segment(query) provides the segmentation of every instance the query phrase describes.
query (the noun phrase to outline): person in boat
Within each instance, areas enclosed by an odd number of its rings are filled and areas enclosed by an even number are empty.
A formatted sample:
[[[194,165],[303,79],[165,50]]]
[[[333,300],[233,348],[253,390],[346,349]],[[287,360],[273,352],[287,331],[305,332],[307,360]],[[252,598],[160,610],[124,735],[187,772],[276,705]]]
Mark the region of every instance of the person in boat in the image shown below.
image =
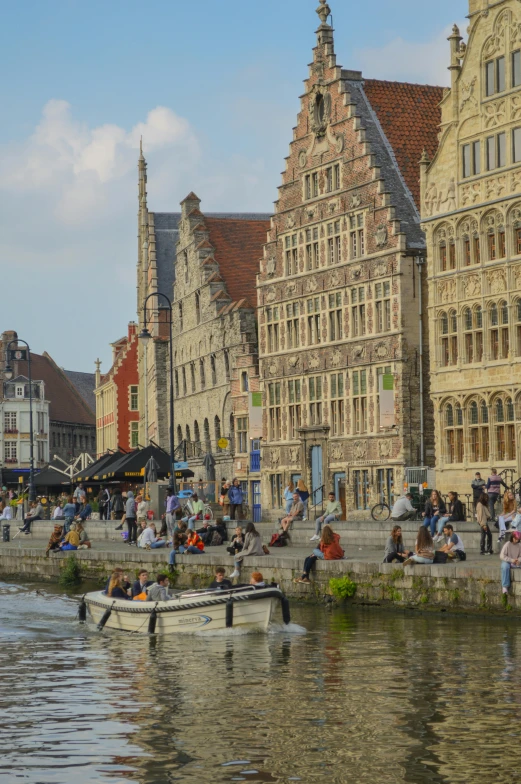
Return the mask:
[[[78,549],[91,549],[91,543],[88,535],[81,522],[77,522],[76,525],[76,530],[79,536],[80,540],[80,544],[78,545]]]
[[[250,556],[255,556],[259,557],[265,555],[260,534],[255,528],[254,523],[248,523],[246,527],[246,532],[243,550],[239,554],[235,556],[234,566],[234,570],[230,577],[232,579],[240,577],[240,572],[243,559]]]
[[[147,601],[152,601],[156,602],[161,601],[167,601],[169,598],[168,585],[169,587],[169,577],[165,574],[162,573],[157,575],[157,581],[149,587],[147,595]]]
[[[266,586],[262,573],[258,572],[253,572],[251,576],[249,584],[258,588],[265,588]]]
[[[149,580],[149,572],[145,569],[141,569],[138,575],[138,579],[133,583],[131,594],[133,598],[145,592],[147,588],[153,585],[153,581]]]
[[[77,550],[80,543],[80,537],[77,531],[77,526],[75,523],[71,523],[69,531],[66,535],[63,541],[60,546],[61,551]]]
[[[63,536],[63,528],[60,524],[55,524],[54,528],[48,543],[46,550],[46,557],[49,557],[49,552],[51,551],[58,550]]]
[[[209,586],[209,590],[230,590],[233,586],[231,581],[225,577],[226,571],[224,567],[217,567],[215,571],[215,577],[213,581]]]
[[[123,579],[123,575],[118,571],[114,571],[110,579],[107,591],[107,596],[111,598],[118,599],[130,599],[127,592],[124,587]]]
[[[340,545],[340,538],[339,534],[335,533],[330,525],[324,525],[322,531],[319,547],[314,550],[312,554],[305,559],[302,576],[295,582],[307,584],[310,584],[310,573],[317,560],[339,560],[343,559],[345,554]]]
[[[123,567],[115,567],[112,574],[118,573],[122,579],[122,585],[127,595],[131,587],[127,574],[125,574]],[[111,577],[109,577],[106,583],[104,588],[103,593],[107,594],[109,588]]]

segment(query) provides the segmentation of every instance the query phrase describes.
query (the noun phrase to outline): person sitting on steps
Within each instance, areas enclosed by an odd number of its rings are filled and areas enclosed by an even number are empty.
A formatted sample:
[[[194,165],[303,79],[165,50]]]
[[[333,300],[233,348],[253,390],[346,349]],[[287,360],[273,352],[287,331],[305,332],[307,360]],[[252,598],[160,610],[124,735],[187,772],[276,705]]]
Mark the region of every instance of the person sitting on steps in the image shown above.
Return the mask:
[[[323,528],[319,547],[314,550],[312,555],[305,558],[302,576],[294,582],[310,584],[310,573],[317,560],[339,560],[344,558],[345,552],[340,546],[340,536],[334,532],[330,525],[326,524]]]
[[[22,527],[19,527],[19,531],[28,536],[31,532],[31,525],[34,521],[41,520],[43,516],[43,508],[41,504],[39,499],[31,503],[31,507]]]
[[[282,529],[286,534],[295,520],[302,521],[304,514],[304,505],[299,494],[296,491],[293,496],[293,504],[289,514],[279,522]]]
[[[395,561],[402,563],[413,554],[411,551],[406,551],[403,544],[402,529],[400,525],[395,525],[392,530],[391,535],[388,540],[385,549],[383,563],[391,563]]]
[[[440,548],[440,551],[447,553],[448,557],[451,558],[457,557],[461,561],[466,561],[466,554],[463,543],[458,534],[454,532],[454,527],[449,523],[445,523],[443,531],[446,541],[444,546]]]
[[[147,550],[163,548],[166,544],[166,541],[156,536],[155,531],[155,526],[153,522],[149,522],[147,527],[143,533],[140,538],[139,545],[142,548]]]
[[[393,506],[391,513],[391,519],[395,522],[402,522],[408,520],[412,520],[416,519],[416,511],[411,502],[412,498],[412,493],[406,493],[405,495],[397,499]]]
[[[429,529],[424,524],[419,529],[417,537],[415,553],[405,560],[403,565],[407,566],[415,564],[433,564],[434,560],[434,543]]]
[[[339,500],[337,501],[334,492],[329,492],[329,499],[324,514],[315,520],[315,534],[311,537],[310,541],[319,541],[322,527],[323,524],[330,524],[339,520],[342,514],[342,508]]]
[[[504,544],[500,554],[501,568],[502,594],[508,594],[511,583],[511,569],[516,568],[521,568],[521,532],[517,531],[513,531],[510,536],[510,541]]]

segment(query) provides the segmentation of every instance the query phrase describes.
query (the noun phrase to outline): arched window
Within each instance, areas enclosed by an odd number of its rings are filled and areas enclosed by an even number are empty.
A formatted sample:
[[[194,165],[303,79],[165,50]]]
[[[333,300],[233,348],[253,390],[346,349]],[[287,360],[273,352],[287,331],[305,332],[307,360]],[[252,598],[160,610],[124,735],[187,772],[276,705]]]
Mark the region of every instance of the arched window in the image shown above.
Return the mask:
[[[184,366],[182,369],[183,394],[186,398],[187,392],[187,388],[186,373],[186,369]]]
[[[450,240],[448,248],[448,265],[450,270],[456,269],[456,246],[454,240]]]
[[[514,408],[511,398],[497,398],[495,404],[494,410],[495,418],[495,439],[496,455],[498,462],[507,461],[512,461],[516,459],[516,442],[515,427],[513,423],[514,419]]]
[[[241,374],[241,390],[245,392],[247,392],[249,388],[248,381],[248,372],[244,370]]]
[[[465,347],[465,362],[469,364],[475,362],[479,362],[482,360],[483,352],[482,315],[481,307],[477,306],[472,310],[466,308],[463,312],[463,324]]]
[[[204,360],[205,359],[201,358],[199,364],[201,389],[205,389],[206,384],[205,379],[205,371]]]
[[[200,304],[200,296],[199,292],[196,292],[195,297],[195,303],[196,323],[200,324],[201,319]]]
[[[231,451],[234,452],[235,450],[235,428],[234,417],[233,413],[231,414],[230,415],[230,428],[229,433],[230,431]]]
[[[224,357],[225,375],[226,381],[230,381],[230,370],[229,355],[227,350],[224,350]]]
[[[214,427],[216,446],[216,450],[220,452],[221,450],[219,446],[218,447],[218,442],[221,437],[221,429],[220,420],[218,416],[216,415],[214,419]]]
[[[216,361],[216,358],[214,354],[212,354],[210,358],[211,368],[212,384],[214,387],[217,383]]]
[[[489,307],[490,345],[490,358],[494,360],[501,359],[507,359],[509,355],[509,328],[508,324],[509,320],[508,306],[506,302],[502,301],[498,305],[494,303]]]
[[[470,266],[472,262],[472,254],[470,237],[467,234],[462,237],[463,249],[463,260],[465,266]]]
[[[191,388],[193,394],[196,390],[195,369],[194,363],[191,363],[190,367],[191,379]]]
[[[446,271],[448,267],[447,256],[447,245],[445,241],[439,242],[439,263],[441,271]]]
[[[450,402],[445,409],[445,444],[446,462],[451,464],[454,463],[462,463],[464,459],[464,441],[463,418],[461,407],[457,403],[454,407]]]
[[[195,446],[197,451],[200,451],[201,446],[200,441],[200,434],[199,425],[197,420],[195,420],[194,423],[194,436]]]
[[[514,406],[513,402],[511,398],[507,398],[505,408],[505,417],[507,422],[511,422],[515,421],[515,415]]]
[[[473,234],[473,258],[474,264],[479,264],[481,261],[481,252],[480,237],[478,233]]]
[[[186,425],[185,429],[186,437],[186,441],[189,443],[191,443],[191,438],[190,429],[189,425]]]
[[[178,397],[179,397],[179,380],[178,371],[176,368],[174,373],[175,379],[175,396]]]
[[[474,463],[481,463],[489,461],[489,439],[488,416],[488,409],[484,400],[479,404],[475,401],[471,401],[469,408],[469,436],[470,460]]]
[[[188,283],[189,279],[189,272],[188,255],[187,251],[183,251],[183,257],[185,276],[185,283]]]
[[[513,225],[514,235],[514,255],[521,255],[521,224],[519,221],[515,221]]]
[[[183,305],[181,301],[179,304],[179,329],[181,333],[183,330]]]
[[[516,352],[517,356],[521,356],[521,299],[516,301],[516,306],[514,311],[515,315],[515,319],[516,341]]]
[[[209,422],[208,418],[205,418],[203,427],[204,433],[204,447],[206,452],[209,453],[211,452],[211,444],[210,431]]]
[[[504,414],[504,407],[503,400],[499,398],[498,398],[496,402],[496,422],[498,423],[502,423],[505,421]]]
[[[442,366],[456,365],[458,360],[458,336],[457,334],[458,328],[456,311],[452,310],[447,314],[443,312],[440,316],[441,346],[441,362]]]
[[[182,430],[181,425],[178,425],[177,428],[177,441],[179,446],[181,444],[183,439],[182,434]]]

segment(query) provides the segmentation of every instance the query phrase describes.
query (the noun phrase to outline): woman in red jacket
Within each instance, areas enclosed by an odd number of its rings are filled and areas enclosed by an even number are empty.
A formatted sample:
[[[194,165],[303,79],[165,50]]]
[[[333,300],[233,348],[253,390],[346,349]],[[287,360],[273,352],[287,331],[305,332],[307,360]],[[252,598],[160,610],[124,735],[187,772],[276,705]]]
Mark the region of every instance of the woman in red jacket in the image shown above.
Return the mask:
[[[344,551],[340,546],[340,536],[334,532],[331,526],[325,525],[322,530],[322,534],[319,548],[315,549],[312,554],[305,559],[302,576],[295,582],[307,584],[311,582],[309,578],[310,572],[317,560],[340,560],[344,558]]]
[[[204,544],[202,540],[196,532],[191,530],[186,540],[185,548],[184,553],[193,554],[198,554],[204,552]]]

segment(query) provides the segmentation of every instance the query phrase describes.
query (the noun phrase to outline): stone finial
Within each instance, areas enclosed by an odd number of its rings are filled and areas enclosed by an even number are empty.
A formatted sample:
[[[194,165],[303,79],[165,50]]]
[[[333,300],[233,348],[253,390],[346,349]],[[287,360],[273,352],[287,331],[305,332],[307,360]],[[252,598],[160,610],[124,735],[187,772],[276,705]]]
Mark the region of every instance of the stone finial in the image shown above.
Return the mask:
[[[430,160],[427,152],[425,148],[424,147],[423,152],[420,161],[420,165],[425,165],[430,163]]]
[[[99,358],[95,360],[96,370],[97,371],[99,371],[102,363],[102,362]]]
[[[143,138],[144,137],[140,136],[140,153],[139,160],[142,161],[144,160],[143,151],[143,146],[142,144]]]
[[[320,0],[320,5],[316,11],[320,19],[322,24],[327,24],[327,20],[331,13],[331,9],[329,5],[326,0]]]
[[[460,35],[460,31],[458,25],[456,24],[454,24],[452,30],[453,35],[459,36]]]

